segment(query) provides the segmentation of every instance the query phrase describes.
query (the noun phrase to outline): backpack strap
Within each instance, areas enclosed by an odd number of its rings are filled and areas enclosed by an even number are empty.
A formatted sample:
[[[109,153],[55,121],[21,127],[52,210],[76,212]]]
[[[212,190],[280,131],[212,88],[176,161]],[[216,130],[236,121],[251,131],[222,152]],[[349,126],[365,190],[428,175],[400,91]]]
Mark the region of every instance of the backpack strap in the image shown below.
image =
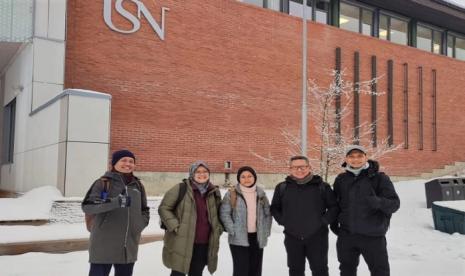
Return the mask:
[[[181,202],[185,195],[187,191],[187,184],[185,182],[181,182],[179,185],[179,189],[178,196],[173,209],[177,209],[178,206],[180,202]]]
[[[237,191],[236,191],[234,186],[230,186],[232,187],[229,187],[230,197],[230,203],[232,208],[235,209],[237,204]]]

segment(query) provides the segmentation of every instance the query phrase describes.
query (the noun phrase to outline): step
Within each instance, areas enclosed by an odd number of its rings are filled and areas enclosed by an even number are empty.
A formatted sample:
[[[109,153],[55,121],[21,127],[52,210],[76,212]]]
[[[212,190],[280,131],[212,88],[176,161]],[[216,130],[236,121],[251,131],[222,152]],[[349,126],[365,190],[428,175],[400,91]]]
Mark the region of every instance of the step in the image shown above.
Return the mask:
[[[69,252],[87,250],[89,242],[89,238],[84,238],[80,239],[51,240],[37,241],[26,242],[8,243],[0,243],[0,256],[5,255],[16,255],[31,252],[59,253],[65,253]],[[143,244],[163,240],[163,234],[147,234],[141,236],[140,244]]]

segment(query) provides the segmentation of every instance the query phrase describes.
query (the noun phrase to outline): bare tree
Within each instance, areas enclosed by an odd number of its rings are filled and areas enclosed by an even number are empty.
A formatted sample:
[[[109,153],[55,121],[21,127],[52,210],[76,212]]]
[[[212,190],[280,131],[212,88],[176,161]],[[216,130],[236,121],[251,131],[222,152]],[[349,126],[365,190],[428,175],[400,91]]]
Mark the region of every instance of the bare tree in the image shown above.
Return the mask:
[[[332,71],[332,82],[326,87],[321,87],[317,85],[315,81],[309,81],[308,90],[308,95],[311,99],[308,103],[308,108],[310,120],[310,124],[313,125],[316,135],[316,139],[311,139],[308,148],[311,163],[314,171],[322,176],[326,182],[329,176],[338,172],[345,158],[344,153],[349,144],[360,144],[366,146],[370,157],[375,159],[398,149],[401,145],[391,145],[388,137],[374,143],[373,134],[378,122],[364,122],[357,126],[346,127],[342,128],[342,124],[351,113],[354,95],[359,94],[364,95],[379,96],[384,93],[374,91],[373,85],[378,82],[379,78],[363,82],[355,83],[348,82],[344,80],[344,72]],[[283,138],[288,146],[285,150],[288,155],[298,155],[301,151],[300,133],[293,133],[288,126],[281,128],[281,134]],[[274,159],[270,154],[266,157],[251,151],[253,155],[265,162],[272,163],[281,163],[286,161]]]

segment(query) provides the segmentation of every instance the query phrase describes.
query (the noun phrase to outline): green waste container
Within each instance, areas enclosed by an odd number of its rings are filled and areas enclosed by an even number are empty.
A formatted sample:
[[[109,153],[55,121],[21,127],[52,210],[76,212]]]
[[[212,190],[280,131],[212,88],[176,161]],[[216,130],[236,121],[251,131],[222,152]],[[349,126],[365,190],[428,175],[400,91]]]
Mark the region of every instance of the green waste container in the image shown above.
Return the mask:
[[[462,201],[451,201],[433,202],[432,207],[432,211],[435,229],[444,232],[451,234],[457,232],[465,235],[465,211],[463,206],[465,205],[465,201],[461,200]]]

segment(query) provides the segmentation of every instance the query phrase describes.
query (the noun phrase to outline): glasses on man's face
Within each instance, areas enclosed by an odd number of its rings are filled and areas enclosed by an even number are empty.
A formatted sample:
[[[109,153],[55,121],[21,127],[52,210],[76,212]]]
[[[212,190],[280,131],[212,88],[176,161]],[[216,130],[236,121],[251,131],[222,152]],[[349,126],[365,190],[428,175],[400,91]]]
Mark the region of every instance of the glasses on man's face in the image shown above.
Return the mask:
[[[294,171],[303,171],[309,168],[309,166],[307,165],[304,165],[300,166],[290,166],[290,169]]]

